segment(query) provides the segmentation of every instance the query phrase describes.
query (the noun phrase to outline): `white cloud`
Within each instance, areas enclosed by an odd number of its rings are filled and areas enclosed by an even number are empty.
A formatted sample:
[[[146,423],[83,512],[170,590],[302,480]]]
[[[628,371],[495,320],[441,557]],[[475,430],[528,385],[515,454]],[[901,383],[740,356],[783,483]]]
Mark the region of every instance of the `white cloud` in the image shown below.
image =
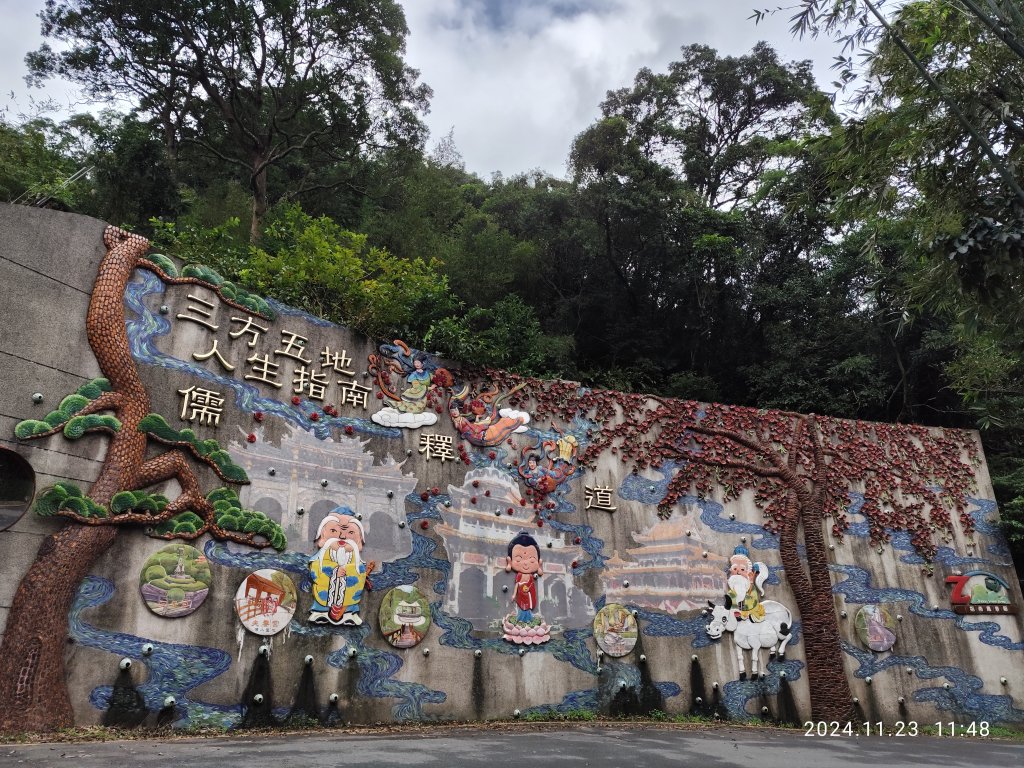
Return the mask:
[[[410,29],[407,59],[435,91],[427,121],[435,141],[455,127],[455,142],[469,169],[486,177],[496,170],[508,175],[537,168],[562,176],[573,138],[599,115],[599,105],[608,90],[628,86],[641,66],[663,71],[684,44],[705,43],[730,56],[747,53],[760,38],[769,41],[787,59],[815,58],[819,82],[830,82],[828,67],[836,49],[827,41],[798,42],[790,36],[785,12],[757,26],[749,19],[754,0],[441,0],[401,0]],[[69,113],[84,108],[68,106],[77,92],[72,84],[51,82],[44,91],[31,91],[24,85],[24,56],[42,43],[37,15],[44,0],[0,0],[0,105],[15,114],[30,110],[30,96],[55,98]]]
[[[753,0],[580,0],[402,0],[410,29],[407,60],[435,91],[427,121],[436,140],[455,128],[455,141],[470,170],[485,176],[496,170],[508,175],[537,168],[563,176],[572,140],[599,115],[599,105],[608,90],[628,86],[641,66],[663,71],[685,44],[705,43],[728,55],[746,54],[758,40],[767,39],[787,60],[812,58],[820,62],[816,68],[819,81],[828,83],[828,63],[835,50],[827,41],[798,42],[790,36],[785,13],[756,26],[750,19]]]
[[[513,431],[515,433],[522,433],[528,431],[527,425],[530,421],[531,417],[529,413],[511,408],[503,408],[498,411],[500,417],[513,420],[519,420],[523,423]]]
[[[390,407],[386,407],[371,415],[371,421],[386,427],[415,428],[436,424],[438,418],[436,413],[426,411],[418,414],[406,413]]]

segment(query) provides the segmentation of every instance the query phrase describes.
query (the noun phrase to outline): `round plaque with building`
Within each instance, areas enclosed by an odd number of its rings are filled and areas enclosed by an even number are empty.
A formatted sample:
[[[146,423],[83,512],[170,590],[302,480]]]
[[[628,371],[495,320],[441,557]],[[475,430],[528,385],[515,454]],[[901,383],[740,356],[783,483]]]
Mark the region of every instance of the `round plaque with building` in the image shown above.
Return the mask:
[[[403,585],[391,589],[383,599],[379,612],[379,622],[381,631],[390,644],[397,648],[409,648],[418,644],[425,636],[431,624],[431,612],[429,603],[422,593],[412,585]]]
[[[163,547],[148,558],[143,565],[140,577],[140,590],[148,608],[159,616],[170,618],[186,616],[198,609],[208,595],[212,579],[209,563],[204,555],[195,547],[182,543],[175,543]]]
[[[239,586],[235,596],[235,609],[240,620],[247,630],[262,636],[274,635],[286,627],[291,620],[297,605],[297,591],[292,579],[284,572],[273,569],[260,569],[248,575]]]

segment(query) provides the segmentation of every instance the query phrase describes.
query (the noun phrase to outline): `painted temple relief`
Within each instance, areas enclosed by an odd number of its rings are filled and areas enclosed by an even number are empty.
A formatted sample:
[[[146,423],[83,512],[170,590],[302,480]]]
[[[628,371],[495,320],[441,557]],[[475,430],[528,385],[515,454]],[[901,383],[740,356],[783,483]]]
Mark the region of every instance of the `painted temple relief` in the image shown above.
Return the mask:
[[[297,591],[291,578],[284,572],[268,568],[258,570],[247,576],[238,587],[234,600],[236,613],[245,628],[256,635],[269,636],[276,634],[288,626],[296,609],[297,603]]]
[[[639,632],[637,621],[630,610],[621,604],[614,603],[604,606],[595,616],[593,624],[594,637],[600,649],[609,656],[614,657],[624,656],[631,652],[636,645]]]
[[[866,604],[859,609],[854,619],[854,626],[858,637],[863,644],[871,650],[879,653],[889,651],[894,645],[896,641],[896,619],[887,607],[875,604]]]
[[[196,548],[186,544],[176,543],[165,546],[149,557],[143,565],[140,580],[140,590],[148,608],[157,615],[170,618],[186,616],[198,609],[208,596],[212,580],[210,566],[205,556]]]
[[[518,486],[508,474],[497,468],[489,467],[468,471],[461,486],[448,485],[450,505],[437,504],[443,521],[435,526],[453,566],[444,601],[444,612],[470,621],[475,632],[504,634],[503,620],[510,613],[513,584],[506,574],[510,541],[528,526],[534,525],[534,511],[531,505],[523,506]],[[571,564],[582,556],[582,551],[568,535],[546,526],[533,528],[532,536],[543,555],[543,578],[535,581],[537,604],[550,625],[549,634],[559,634],[565,627],[580,628],[591,625],[594,611],[590,598],[574,581]]]
[[[503,401],[525,385],[521,384],[504,394],[500,394],[497,386],[473,396],[468,385],[463,384],[452,393],[448,405],[448,411],[455,429],[463,439],[478,447],[490,447],[497,446],[515,434],[527,431],[527,425],[530,421],[530,415],[524,411],[500,407]]]
[[[370,416],[373,422],[388,427],[416,428],[435,424],[442,409],[443,389],[454,383],[450,373],[439,365],[436,359],[425,353],[412,349],[399,339],[392,344],[382,344],[379,348],[380,354],[369,355],[369,371],[375,378],[378,389],[378,397],[384,401],[384,408]]]
[[[1010,588],[1007,582],[995,574],[985,571],[975,570],[960,574],[956,574],[946,577],[946,583],[953,585],[951,600],[953,611],[962,615],[985,614],[991,615],[995,614],[1010,615],[1018,613],[1018,607],[1010,602]]]
[[[416,488],[417,478],[403,472],[404,461],[400,463],[389,456],[377,459],[369,449],[369,440],[339,435],[335,438],[318,439],[315,435],[298,427],[285,432],[277,445],[261,439],[251,445],[243,440],[229,443],[228,449],[233,459],[247,470],[251,481],[239,494],[244,505],[261,512],[283,527],[293,550],[306,552],[309,543],[317,539],[317,530],[326,515],[341,506],[361,510],[365,528],[373,531],[373,550],[377,560],[392,561],[408,556],[412,551],[412,534],[408,528],[398,528],[398,522],[405,519],[404,498]]]
[[[317,528],[315,543],[318,549],[309,560],[307,577],[302,586],[312,591],[313,599],[308,621],[314,624],[330,624],[342,626],[360,626],[363,622],[360,613],[361,603],[368,576],[376,566],[372,560],[368,563],[361,557],[366,535],[363,523],[349,507],[339,507],[326,515]]]
[[[379,613],[379,622],[381,631],[387,641],[395,648],[409,648],[418,644],[425,636],[431,624],[431,612],[429,602],[419,590],[409,584],[391,589],[382,601]]]
[[[761,649],[770,648],[769,659],[783,659],[786,647],[792,638],[791,631],[793,620],[790,610],[774,600],[762,600],[764,582],[769,571],[765,564],[752,562],[745,547],[738,545],[730,559],[728,586],[724,605],[717,605],[709,600],[705,615],[710,614],[711,621],[706,628],[707,634],[714,640],[720,639],[725,632],[731,632],[741,681],[746,679],[744,651],[751,651],[751,672],[754,678],[764,678],[766,673],[761,662]]]
[[[606,562],[601,577],[604,592],[610,601],[628,602],[642,607],[673,613],[702,608],[706,602],[720,597],[726,590],[725,572],[727,565],[727,558],[712,552],[705,554],[704,544],[693,526],[694,522],[688,513],[679,517],[658,522],[644,531],[632,533],[632,538],[639,546],[625,550],[626,560],[616,550]]]

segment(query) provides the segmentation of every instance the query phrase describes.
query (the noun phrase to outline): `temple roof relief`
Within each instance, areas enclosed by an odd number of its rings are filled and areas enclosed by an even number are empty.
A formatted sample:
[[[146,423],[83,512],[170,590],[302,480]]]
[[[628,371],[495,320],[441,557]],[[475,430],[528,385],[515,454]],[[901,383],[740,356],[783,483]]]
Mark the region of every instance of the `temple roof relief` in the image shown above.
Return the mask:
[[[648,607],[673,612],[700,607],[706,599],[718,598],[724,588],[728,557],[708,551],[692,526],[693,522],[688,515],[683,518],[657,522],[645,531],[632,533],[632,538],[642,546],[626,549],[631,559],[626,561],[616,549],[606,562],[600,579],[609,598],[620,599]]]
[[[448,485],[452,506],[437,505],[444,522],[436,528],[452,558],[462,552],[504,557],[508,543],[519,532],[525,530],[533,536],[542,550],[544,560],[563,561],[567,564],[582,555],[580,547],[567,543],[567,536],[550,528],[538,528],[532,519],[524,519],[523,514],[532,514],[533,508],[521,506],[518,483],[501,470],[490,467],[470,470],[461,486]],[[506,514],[509,507],[514,509],[513,515]],[[473,488],[474,480],[480,484]],[[470,500],[475,497],[476,504]]]
[[[402,464],[389,456],[375,465],[375,457],[367,448],[370,441],[356,438],[320,439],[304,430],[294,429],[282,437],[279,446],[261,440],[251,444],[235,440],[227,446],[232,459],[247,471],[251,482],[239,490],[242,505],[261,511],[282,524],[288,538],[290,551],[309,549],[317,527],[325,515],[338,505],[345,505],[362,514],[367,524],[367,549],[379,560],[395,559],[411,552],[411,533],[397,528],[398,521],[405,519],[405,498],[417,485],[417,477],[402,472]]]
[[[645,531],[641,532],[631,532],[632,539],[640,544],[653,543],[661,543],[673,541],[679,541],[702,542],[702,538],[694,525],[688,509],[684,514],[667,520],[661,520]]]

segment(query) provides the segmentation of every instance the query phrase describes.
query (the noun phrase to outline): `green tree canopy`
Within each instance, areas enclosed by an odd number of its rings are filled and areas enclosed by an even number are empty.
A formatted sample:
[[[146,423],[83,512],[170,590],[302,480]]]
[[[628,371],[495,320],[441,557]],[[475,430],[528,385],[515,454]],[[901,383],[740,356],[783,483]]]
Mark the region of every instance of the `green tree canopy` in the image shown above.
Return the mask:
[[[422,130],[418,117],[430,93],[402,58],[407,30],[401,7],[393,0],[358,0],[340,5],[329,0],[284,0],[280,2],[241,2],[237,0],[185,0],[171,4],[149,0],[48,0],[41,15],[44,36],[60,43],[58,50],[46,44],[26,58],[33,80],[56,75],[79,83],[92,98],[126,97],[159,122],[171,153],[184,141],[235,167],[253,194],[251,233],[255,240],[274,196],[297,195],[346,183],[346,166],[362,156],[396,144],[419,144]],[[283,190],[274,195],[270,170],[289,176]]]

